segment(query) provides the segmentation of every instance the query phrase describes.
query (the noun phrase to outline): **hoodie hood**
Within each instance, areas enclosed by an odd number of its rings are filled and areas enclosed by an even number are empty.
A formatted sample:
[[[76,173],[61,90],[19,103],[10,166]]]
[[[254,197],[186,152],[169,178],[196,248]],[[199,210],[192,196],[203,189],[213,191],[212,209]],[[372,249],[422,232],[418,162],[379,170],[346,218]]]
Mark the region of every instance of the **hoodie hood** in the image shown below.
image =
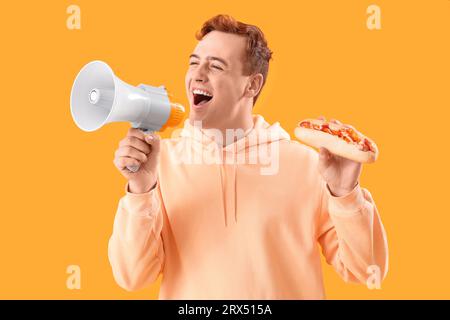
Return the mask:
[[[226,133],[227,137],[222,137],[221,131],[214,129],[202,129],[200,120],[192,125],[189,119],[185,120],[183,129],[180,135],[195,154],[200,152],[202,159],[208,158],[208,163],[214,163],[217,167],[217,178],[222,193],[224,224],[228,225],[230,216],[234,217],[235,224],[238,220],[238,210],[237,206],[239,171],[240,166],[244,166],[248,163],[242,160],[250,157],[250,155],[261,156],[260,148],[270,149],[272,143],[284,140],[291,140],[289,134],[282,128],[278,121],[271,125],[260,115],[253,115],[253,127],[245,132],[242,130],[231,130]],[[263,162],[258,159],[257,163]]]
[[[280,125],[278,121],[271,125],[260,115],[252,115],[253,121],[253,127],[245,132],[239,130],[234,132],[234,136],[236,136],[236,141],[226,144],[226,137],[219,137],[219,131],[216,129],[204,129],[195,123],[192,125],[189,119],[185,120],[183,129],[180,134],[181,137],[187,138],[200,143],[204,147],[214,143],[220,146],[224,151],[237,153],[243,150],[260,144],[264,144],[282,140],[291,140],[289,135]]]

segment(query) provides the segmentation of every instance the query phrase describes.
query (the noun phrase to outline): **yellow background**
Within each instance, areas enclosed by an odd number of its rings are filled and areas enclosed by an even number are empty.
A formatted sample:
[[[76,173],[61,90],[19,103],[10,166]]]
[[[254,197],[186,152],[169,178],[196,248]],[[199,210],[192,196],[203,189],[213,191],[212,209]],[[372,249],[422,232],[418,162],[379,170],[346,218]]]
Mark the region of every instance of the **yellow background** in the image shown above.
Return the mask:
[[[196,43],[194,34],[205,20],[218,13],[231,14],[240,20],[260,26],[266,35],[274,55],[267,83],[255,109],[270,122],[279,121],[292,134],[298,120],[322,114],[352,124],[376,141],[380,149],[379,162],[363,168],[362,185],[372,192],[386,228],[390,250],[390,270],[381,290],[369,290],[364,286],[345,284],[329,266],[324,267],[327,298],[387,298],[450,298],[450,234],[448,125],[450,102],[450,0],[414,1],[177,1],[74,1],[53,1],[5,2],[0,5],[1,57],[0,62],[1,142],[0,298],[132,298],[145,299],[156,298],[160,280],[149,288],[131,294],[120,289],[113,280],[107,257],[107,245],[118,201],[124,192],[125,181],[112,164],[115,149],[130,125],[124,123],[109,125],[93,133],[82,132],[73,123],[69,109],[69,98],[72,82],[79,69],[90,60],[101,59],[110,64],[118,76],[129,83],[164,84],[180,103],[187,105],[184,87],[184,75],[190,54]],[[371,31],[366,28],[366,9],[372,2],[380,6],[382,29]],[[66,268],[70,263],[81,266],[81,290],[68,290]],[[81,7],[81,30],[68,30],[66,9],[72,3]]]

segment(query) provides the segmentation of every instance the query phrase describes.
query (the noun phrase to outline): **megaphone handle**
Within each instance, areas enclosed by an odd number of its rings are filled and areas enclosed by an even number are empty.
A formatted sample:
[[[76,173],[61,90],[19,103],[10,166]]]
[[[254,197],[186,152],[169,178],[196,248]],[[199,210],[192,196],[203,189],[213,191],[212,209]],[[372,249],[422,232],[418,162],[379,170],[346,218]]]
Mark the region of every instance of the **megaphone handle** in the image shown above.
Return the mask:
[[[132,166],[127,166],[127,168],[129,171],[134,173],[138,171],[140,167],[140,165],[136,165]],[[139,128],[140,130],[144,132],[144,134],[146,134],[153,133],[154,131],[143,128]]]

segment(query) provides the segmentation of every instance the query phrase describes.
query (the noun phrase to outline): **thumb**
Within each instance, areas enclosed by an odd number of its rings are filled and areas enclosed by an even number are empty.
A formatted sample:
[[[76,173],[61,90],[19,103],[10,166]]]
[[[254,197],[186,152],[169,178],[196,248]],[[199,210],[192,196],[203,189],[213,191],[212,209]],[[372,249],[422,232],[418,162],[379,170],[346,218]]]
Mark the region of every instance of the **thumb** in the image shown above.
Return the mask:
[[[331,153],[325,148],[320,146],[319,151],[318,171],[322,174],[322,177],[325,177],[326,173],[330,167],[331,165]]]
[[[319,155],[320,157],[329,158],[330,156],[330,151],[324,147],[320,147],[319,150]]]
[[[327,163],[331,160],[331,152],[329,150],[324,147],[320,147],[319,150],[319,161],[320,161],[326,164]]]

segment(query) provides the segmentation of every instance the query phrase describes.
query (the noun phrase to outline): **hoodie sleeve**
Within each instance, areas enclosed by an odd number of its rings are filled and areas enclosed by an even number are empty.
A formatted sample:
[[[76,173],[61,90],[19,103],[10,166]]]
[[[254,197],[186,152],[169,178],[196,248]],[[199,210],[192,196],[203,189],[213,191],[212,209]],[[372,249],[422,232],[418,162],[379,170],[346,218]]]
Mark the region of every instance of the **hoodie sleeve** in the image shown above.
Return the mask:
[[[324,180],[321,187],[322,191],[318,240],[327,262],[332,265],[345,282],[354,282],[366,284],[378,278],[380,282],[386,277],[388,266],[388,251],[386,235],[377,208],[369,191],[360,187],[359,183],[349,194],[340,197],[332,196]]]
[[[108,250],[108,255],[114,277],[119,286],[129,291],[140,289],[154,282],[158,277],[163,268],[164,262],[164,256],[163,241],[161,235],[163,223],[163,207],[160,193],[158,185],[148,192],[140,194],[135,194],[128,192],[128,183],[125,190],[126,194],[120,199],[114,222],[113,231],[109,241]]]

